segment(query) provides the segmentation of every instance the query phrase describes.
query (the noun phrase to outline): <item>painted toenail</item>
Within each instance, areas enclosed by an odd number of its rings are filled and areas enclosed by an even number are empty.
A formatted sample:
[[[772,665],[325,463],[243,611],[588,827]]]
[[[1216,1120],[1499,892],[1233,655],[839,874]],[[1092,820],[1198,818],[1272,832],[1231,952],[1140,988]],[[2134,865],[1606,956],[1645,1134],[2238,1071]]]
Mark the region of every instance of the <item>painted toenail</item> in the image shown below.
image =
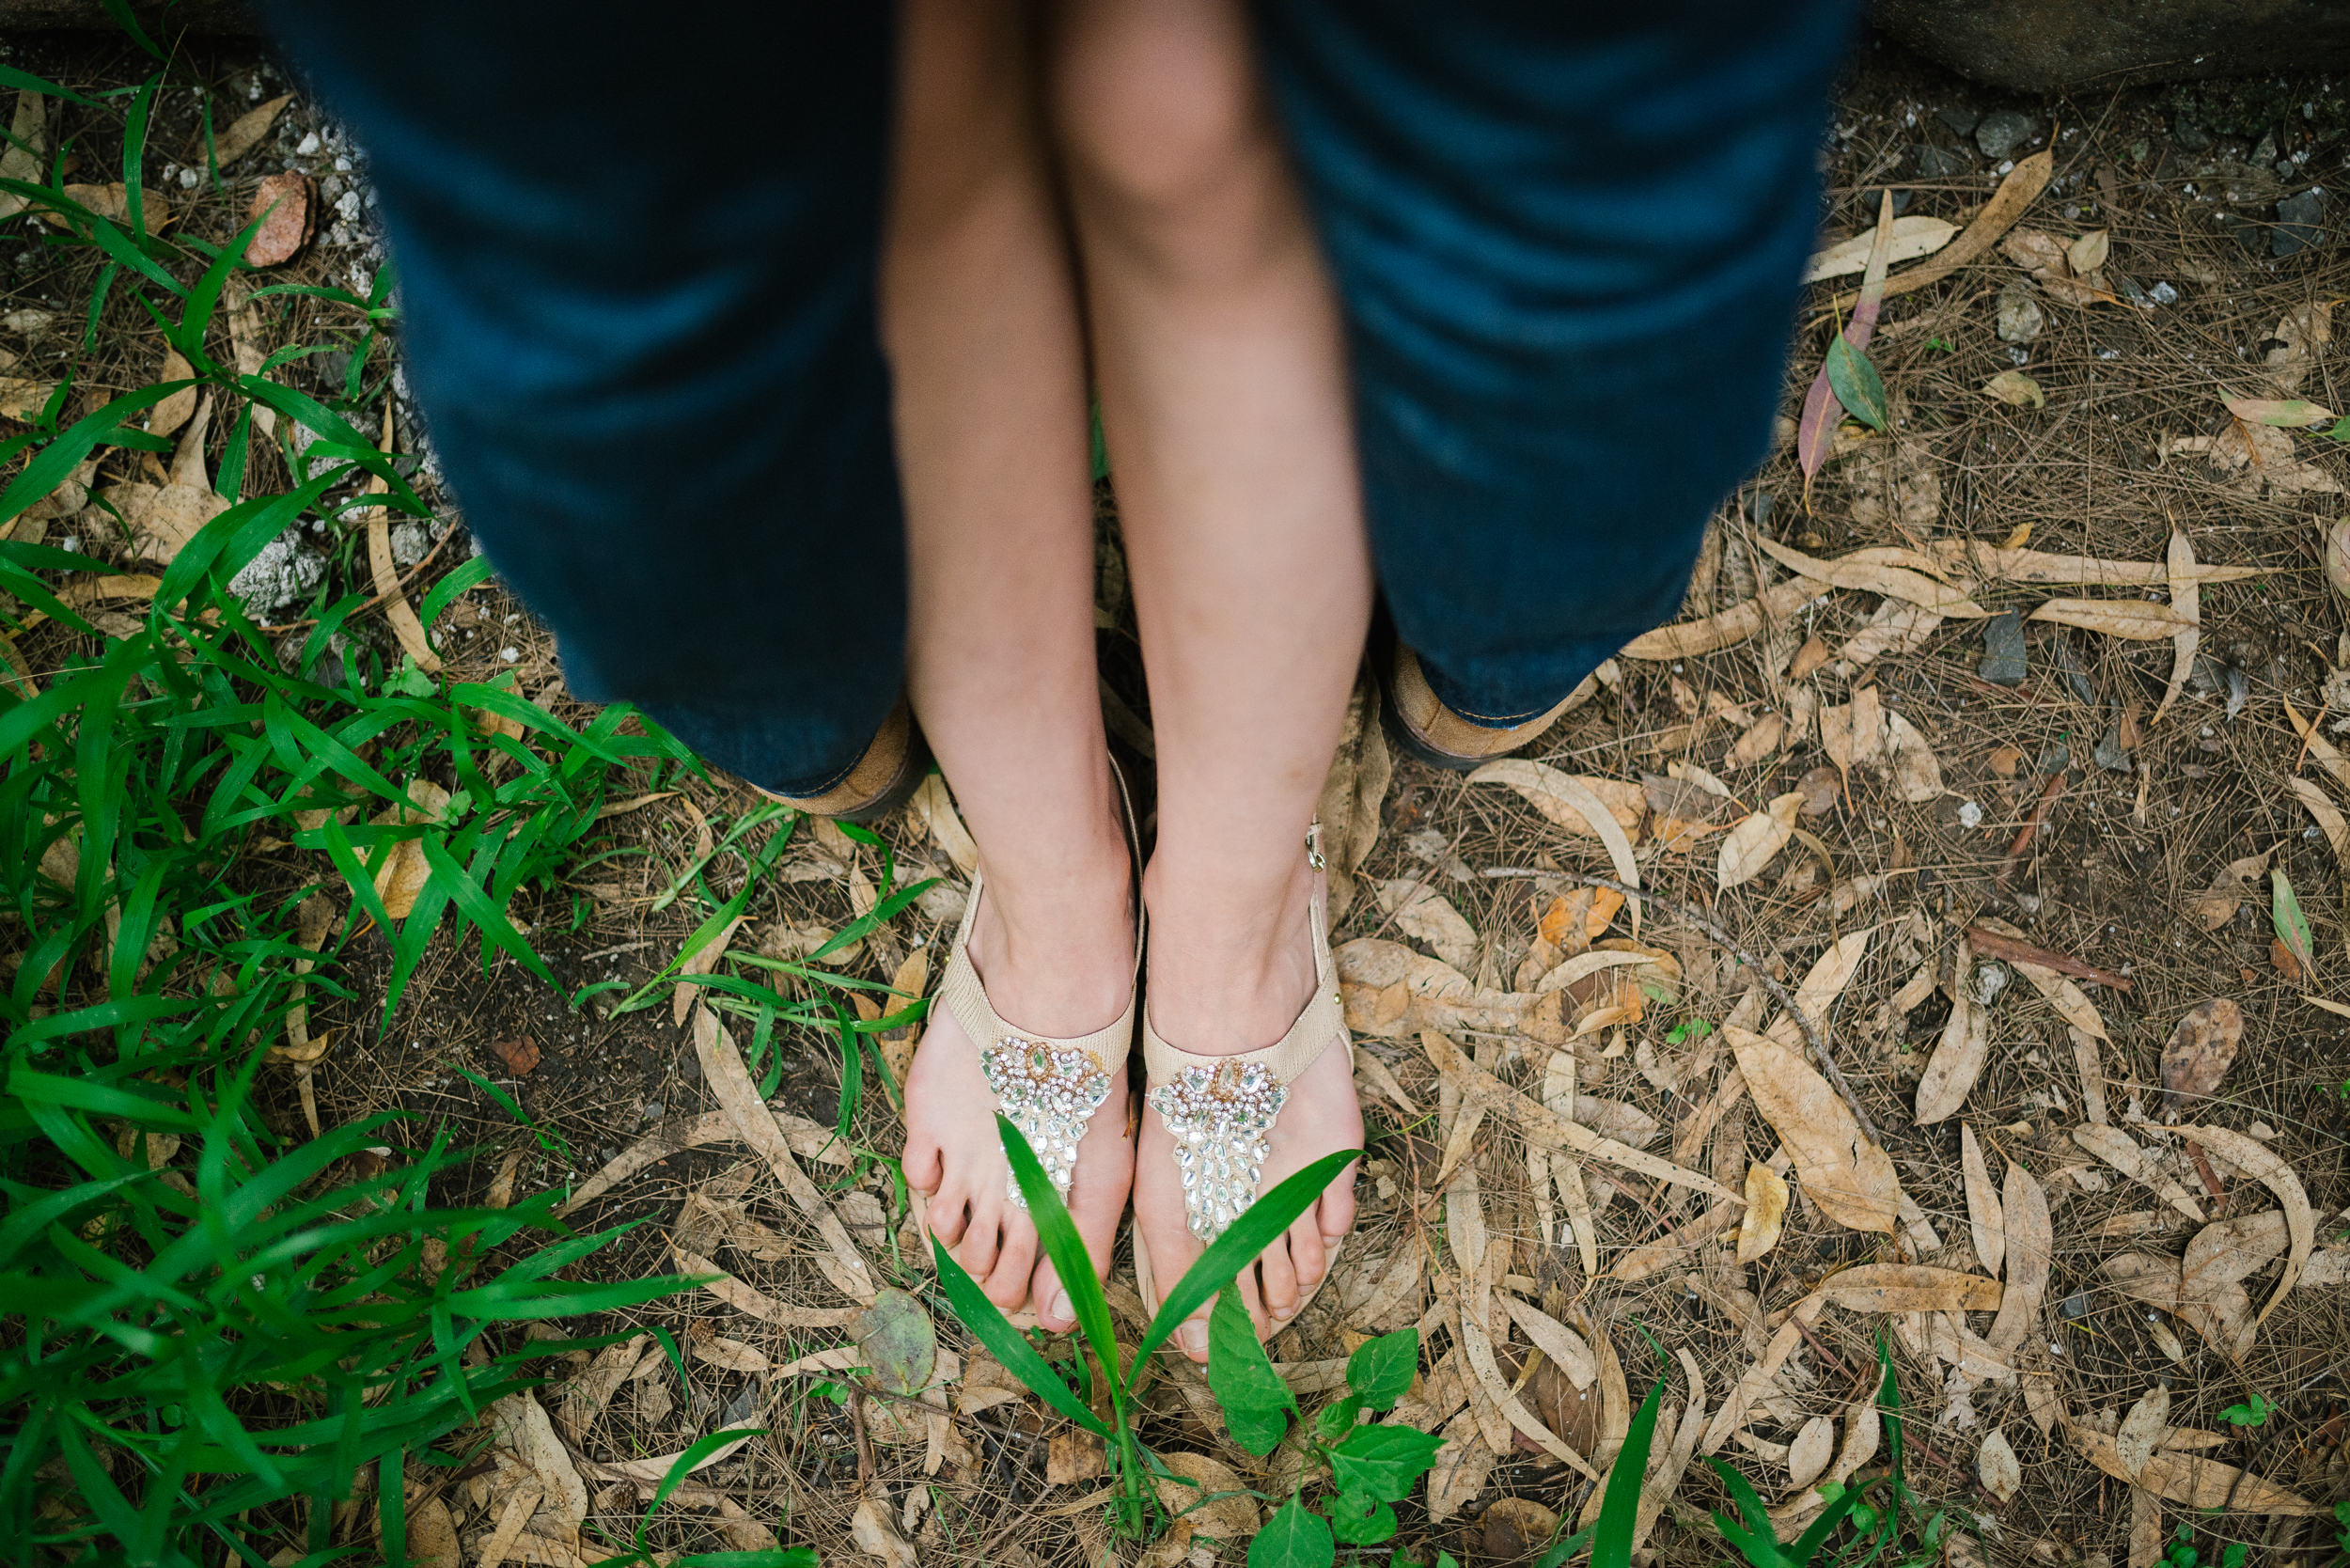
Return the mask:
[[[1072,1299],[1067,1290],[1058,1292],[1052,1302],[1050,1315],[1057,1321],[1068,1321],[1073,1318]]]
[[[1178,1330],[1178,1337],[1184,1350],[1195,1356],[1206,1354],[1208,1347],[1208,1334],[1206,1323],[1194,1318],[1185,1322]]]

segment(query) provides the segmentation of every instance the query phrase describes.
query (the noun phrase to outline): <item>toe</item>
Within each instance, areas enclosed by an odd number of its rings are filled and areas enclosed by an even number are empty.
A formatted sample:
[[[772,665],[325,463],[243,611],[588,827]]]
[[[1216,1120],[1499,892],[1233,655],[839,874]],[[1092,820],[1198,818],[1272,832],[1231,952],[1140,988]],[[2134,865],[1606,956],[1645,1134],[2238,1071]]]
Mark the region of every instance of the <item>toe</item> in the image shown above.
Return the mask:
[[[1327,1258],[1317,1218],[1310,1212],[1292,1224],[1280,1241],[1268,1249],[1267,1256],[1284,1255],[1294,1276],[1296,1294],[1300,1302],[1320,1284],[1327,1269]]]
[[[1257,1268],[1243,1269],[1238,1278],[1243,1302],[1247,1310],[1256,1333],[1261,1341],[1268,1338],[1276,1325],[1272,1323],[1264,1304]]]
[[[983,1198],[971,1202],[969,1222],[964,1231],[961,1244],[955,1250],[956,1260],[974,1279],[984,1281],[992,1275],[1000,1248],[1001,1198]]]
[[[1349,1165],[1321,1196],[1313,1212],[1318,1229],[1318,1239],[1324,1244],[1325,1251],[1333,1250],[1352,1229],[1356,1210],[1355,1181],[1360,1161]]]
[[[948,1186],[943,1184],[929,1200],[926,1217],[930,1235],[954,1254],[967,1231],[970,1216],[967,1195],[960,1186]]]
[[[1000,1248],[983,1289],[991,1300],[1008,1313],[1021,1309],[1028,1301],[1036,1254],[1036,1232],[1024,1215],[1007,1211],[1003,1223],[1004,1232]]]
[[[1204,1307],[1178,1327],[1175,1338],[1183,1354],[1196,1362],[1204,1365],[1209,1356],[1208,1309]]]
[[[902,1172],[909,1187],[929,1197],[935,1197],[943,1182],[945,1164],[943,1149],[935,1140],[921,1133],[910,1132],[902,1161]]]
[[[1283,1325],[1295,1315],[1302,1281],[1294,1269],[1286,1236],[1277,1239],[1258,1259],[1259,1295],[1268,1318],[1276,1325]]]
[[[1030,1298],[1036,1305],[1040,1325],[1051,1333],[1067,1332],[1074,1326],[1073,1306],[1067,1292],[1061,1287],[1056,1268],[1048,1258],[1038,1262],[1030,1281]]]

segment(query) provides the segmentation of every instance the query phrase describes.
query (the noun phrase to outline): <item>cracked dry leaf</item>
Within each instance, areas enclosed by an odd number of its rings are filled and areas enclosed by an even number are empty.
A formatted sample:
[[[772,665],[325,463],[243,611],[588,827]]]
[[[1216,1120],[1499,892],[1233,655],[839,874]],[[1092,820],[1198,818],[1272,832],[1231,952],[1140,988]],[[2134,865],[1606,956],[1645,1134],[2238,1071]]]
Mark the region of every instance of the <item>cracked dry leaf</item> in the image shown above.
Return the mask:
[[[1745,1184],[1746,1209],[1742,1217],[1735,1257],[1740,1265],[1751,1262],[1768,1253],[1778,1242],[1791,1192],[1784,1179],[1766,1165],[1758,1163],[1749,1166]]]
[[[1442,961],[1456,969],[1465,971],[1475,964],[1480,945],[1477,932],[1449,901],[1419,880],[1398,878],[1377,884],[1378,902],[1383,912],[1393,916],[1396,926],[1409,936],[1427,944]]]
[[[2189,908],[2206,931],[2216,931],[2232,917],[2256,881],[2265,874],[2270,852],[2234,861],[2220,869],[2206,890],[2190,901]]]
[[[2165,1110],[2178,1110],[2190,1099],[2206,1099],[2215,1093],[2238,1053],[2244,1024],[2241,1007],[2231,997],[2214,997],[2198,1004],[2183,1017],[2161,1054],[2160,1068]]]
[[[1781,794],[1731,828],[1719,849],[1716,869],[1717,886],[1724,891],[1756,878],[1791,840],[1794,821],[1806,799],[1801,791]]]
[[[2135,1482],[2157,1449],[2167,1426],[2170,1397],[2167,1387],[2157,1386],[2141,1397],[2127,1412],[2114,1435],[2116,1455],[2122,1464],[2125,1478]]]
[[[2293,1516],[2322,1516],[2331,1514],[2331,1506],[2310,1501],[2261,1475],[2186,1452],[2159,1450],[2139,1470],[2136,1482],[2157,1497],[2190,1508]],[[2116,1451],[2115,1438],[2082,1424],[2068,1429],[2077,1450],[2103,1472],[2125,1482],[2131,1479]]]
[[[2022,1479],[2019,1462],[2001,1427],[1995,1427],[1983,1439],[1979,1449],[1977,1466],[1978,1476],[1985,1489],[2002,1504],[2012,1500],[2021,1488]]]
[[[1896,792],[1904,802],[1918,804],[1938,800],[1945,792],[1939,761],[1930,743],[1909,720],[1898,713],[1887,714],[1887,744]]]
[[[1862,1134],[1856,1121],[1828,1082],[1795,1053],[1764,1037],[1726,1026],[1724,1029],[1756,1108],[1779,1137],[1807,1195],[1829,1218],[1851,1229],[1893,1234],[1902,1190],[1889,1156]]]
[[[1961,1123],[1962,1172],[1973,1247],[1982,1268],[1993,1276],[1999,1275],[2006,1253],[2006,1238],[1999,1189],[1991,1181],[1982,1150],[1970,1124]]]

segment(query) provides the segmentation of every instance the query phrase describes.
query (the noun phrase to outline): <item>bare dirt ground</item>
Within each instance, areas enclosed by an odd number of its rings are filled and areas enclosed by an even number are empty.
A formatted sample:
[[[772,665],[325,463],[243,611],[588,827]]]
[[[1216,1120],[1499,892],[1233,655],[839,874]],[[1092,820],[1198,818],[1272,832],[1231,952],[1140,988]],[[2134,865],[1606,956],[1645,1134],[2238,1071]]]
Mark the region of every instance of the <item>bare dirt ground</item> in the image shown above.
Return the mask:
[[[2350,923],[2340,855],[2350,642],[2325,562],[2350,462],[2323,432],[2242,424],[2222,398],[2342,401],[2328,316],[2346,274],[2333,244],[2276,256],[2279,207],[2344,162],[2343,102],[2321,84],[2016,102],[1884,51],[1857,60],[1829,137],[1829,243],[1869,228],[1888,188],[1906,215],[1968,223],[2022,159],[2053,150],[2053,178],[1999,247],[1888,304],[1871,350],[1888,392],[1890,432],[1846,431],[1806,494],[1794,423],[1841,310],[1813,288],[1775,455],[1722,510],[1683,624],[1758,606],[1751,628],[1616,660],[1599,692],[1532,750],[1533,770],[1477,782],[1390,757],[1366,721],[1324,802],[1343,849],[1345,966],[1371,1121],[1360,1225],[1329,1291],[1271,1347],[1310,1412],[1364,1335],[1419,1325],[1427,1375],[1402,1412],[1452,1439],[1392,1549],[1498,1563],[1532,1554],[1592,1493],[1467,1365],[1459,1314],[1484,1305],[1502,1389],[1576,1453],[1606,1462],[1631,1400],[1667,1374],[1670,1407],[1776,1502],[1802,1497],[1789,1462],[1870,1429],[1876,1337],[1888,1334],[1910,1420],[1910,1483],[1999,1561],[2135,1563],[2188,1521],[2207,1561],[2240,1541],[2262,1561],[2328,1561],[2332,1525],[2264,1497],[2237,1469],[2326,1508],[2347,1493],[2341,1237],[2350,1203],[2344,1133]],[[1136,1560],[1103,1532],[1099,1459],[976,1352],[944,1308],[888,1174],[901,1124],[870,1072],[846,1144],[825,1141],[843,1092],[837,1039],[786,1028],[776,1094],[804,1167],[874,1271],[935,1309],[939,1414],[828,1394],[854,1377],[793,1365],[848,1341],[810,1217],[735,1137],[669,1005],[617,1015],[609,990],[579,1006],[470,949],[430,958],[388,1029],[380,1027],[384,951],[366,949],[315,1011],[337,1043],[311,1083],[330,1124],[394,1105],[484,1152],[463,1201],[578,1184],[620,1161],[572,1215],[584,1229],[644,1219],[592,1272],[670,1272],[683,1247],[737,1282],[576,1330],[666,1326],[688,1351],[686,1378],[644,1346],[620,1363],[555,1365],[544,1396],[589,1492],[588,1523],[623,1537],[643,1508],[642,1465],[729,1424],[773,1429],[695,1475],[654,1522],[666,1549],[751,1546],[771,1528],[839,1561],[907,1540],[924,1563]],[[707,907],[661,900],[754,796],[699,785],[613,818],[593,859],[526,916],[566,989],[658,975]],[[1782,1013],[1748,964],[1666,902],[1697,909],[1791,991],[1836,955],[1809,1011],[1874,1130],[1904,1200],[1876,1230],[1838,1222],[1807,1189],[1803,1118],[1758,1104],[1732,1049]],[[1784,1149],[1795,1196],[1774,1247],[1740,1263],[1738,1207],[1529,1138],[1523,1119],[1461,1108],[1475,1071],[1739,1194]],[[939,886],[829,968],[885,982],[937,978],[970,865],[937,799],[884,825],[900,884],[935,876]],[[872,849],[807,827],[751,902],[736,949],[791,957],[869,908],[882,870]],[[2029,1310],[1885,1313],[1817,1302],[1839,1271],[1912,1263],[1996,1277]],[[522,689],[576,721],[547,639],[491,588],[461,603],[451,676],[519,667]],[[2167,1131],[2160,1056],[2185,1014],[2212,997],[2241,1008],[2241,1046],[2220,1080],[2168,1119],[2241,1135],[2237,1143]],[[1231,1446],[1199,1379],[1172,1366],[1149,1395],[1148,1443],[1214,1458],[1276,1499],[1291,1475]],[[2239,1288],[2160,1311],[2116,1278],[2125,1253],[2170,1262],[2213,1221],[2241,1222]],[[1101,600],[1114,733],[1147,774],[1148,723],[1106,484]],[[1622,870],[1548,780],[1606,781],[1648,903],[1641,917],[1572,880]],[[1721,1558],[1706,1516],[1729,1496],[1703,1464],[1689,1464],[1645,1547],[1670,1564]],[[1534,1348],[1503,1294],[1606,1341],[1621,1367],[1584,1388]],[[2165,1448],[2127,1478],[2094,1458],[2154,1388],[2170,1389]],[[2107,239],[2101,262],[2028,283],[2016,232]],[[495,1531],[504,1500],[483,1474],[449,1492],[469,1562]],[[2028,1200],[1968,1203],[1965,1127],[1994,1185],[2043,1194],[2049,1245],[2037,1278]],[[375,266],[358,220],[303,264],[341,284]],[[297,150],[318,120],[302,105],[241,179],[335,155]],[[70,282],[11,261],[6,309],[62,309]],[[2015,610],[2022,681],[1987,680],[1986,624]],[[1563,963],[1614,942],[1643,961],[1540,989]],[[2000,933],[2093,973],[2035,976],[1994,949]],[[2272,870],[2298,894],[2311,950],[2279,940]],[[1920,1078],[1939,1097],[1958,1060],[1974,1069],[1950,1114],[1919,1125]],[[555,1143],[538,1142],[457,1069],[496,1081]],[[152,343],[123,329],[124,387],[153,380]],[[1984,154],[1982,114],[2029,118],[2012,150]],[[1771,852],[1744,881],[1720,874],[1731,839]],[[2207,893],[2230,864],[2264,856],[2230,899]],[[2041,402],[1985,394],[2008,371],[2035,383]],[[2005,1273],[1981,1256],[1986,1213],[2005,1240]],[[2138,1153],[2136,1178],[2095,1151],[2117,1137]],[[1216,1560],[1204,1536],[1148,1560]],[[741,859],[720,855],[709,890],[733,892]],[[2134,565],[2056,568],[2002,550]],[[297,310],[276,327],[291,342],[323,332]],[[108,62],[82,53],[71,80],[104,82]],[[571,1560],[525,1529],[517,1556]],[[226,51],[217,69],[231,84],[258,59]],[[1135,1306],[1122,1248],[1113,1298]]]

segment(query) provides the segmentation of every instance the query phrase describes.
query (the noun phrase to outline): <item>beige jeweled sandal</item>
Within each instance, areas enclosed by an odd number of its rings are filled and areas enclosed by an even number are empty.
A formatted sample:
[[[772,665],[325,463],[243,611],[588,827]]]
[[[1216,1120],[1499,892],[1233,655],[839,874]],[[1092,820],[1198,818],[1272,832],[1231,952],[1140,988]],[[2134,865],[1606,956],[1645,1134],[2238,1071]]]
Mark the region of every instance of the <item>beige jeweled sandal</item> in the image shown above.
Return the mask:
[[[1199,1056],[1173,1046],[1155,1032],[1145,1008],[1142,1026],[1147,1081],[1145,1104],[1161,1117],[1175,1143],[1189,1231],[1204,1245],[1212,1243],[1257,1199],[1269,1147],[1268,1136],[1286,1102],[1290,1086],[1334,1044],[1346,1052],[1351,1072],[1352,1050],[1328,940],[1326,884],[1318,822],[1307,836],[1308,857],[1317,875],[1308,913],[1317,971],[1314,995],[1281,1040],[1270,1047],[1229,1057]],[[1155,1315],[1160,1302],[1145,1245],[1134,1247],[1138,1291],[1147,1310]],[[1299,1303],[1300,1314],[1334,1273],[1339,1245],[1334,1244],[1323,1277]]]
[[[1124,776],[1113,758],[1111,764],[1133,867],[1136,933],[1135,982],[1126,1010],[1116,1022],[1084,1036],[1065,1039],[1044,1036],[1010,1023],[994,1010],[967,950],[983,890],[983,874],[975,871],[966,906],[952,943],[949,964],[935,997],[979,1047],[981,1069],[1003,1114],[1020,1130],[1065,1203],[1071,1188],[1079,1147],[1090,1119],[1108,1099],[1112,1080],[1131,1053],[1140,987],[1145,916],[1139,900],[1140,873],[1137,826]],[[1007,1169],[1010,1202],[1025,1213],[1028,1205],[1015,1177]],[[1037,1313],[1033,1302],[1009,1316],[1016,1326],[1032,1326]],[[921,1217],[927,1231],[927,1201]]]

